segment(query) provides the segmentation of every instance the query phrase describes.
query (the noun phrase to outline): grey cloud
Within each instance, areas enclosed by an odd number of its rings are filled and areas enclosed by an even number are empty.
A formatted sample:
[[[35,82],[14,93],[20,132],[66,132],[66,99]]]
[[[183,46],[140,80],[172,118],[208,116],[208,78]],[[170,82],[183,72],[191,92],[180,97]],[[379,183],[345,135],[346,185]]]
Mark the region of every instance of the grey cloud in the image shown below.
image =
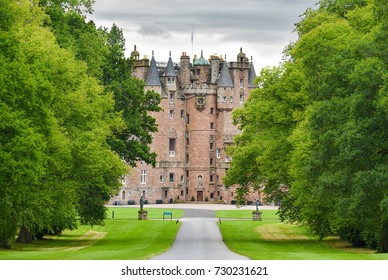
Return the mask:
[[[154,24],[150,24],[144,23],[145,24],[141,24],[141,25],[137,32],[141,35],[146,36],[156,36],[166,38],[170,38],[172,37],[170,33],[166,30],[159,26]]]

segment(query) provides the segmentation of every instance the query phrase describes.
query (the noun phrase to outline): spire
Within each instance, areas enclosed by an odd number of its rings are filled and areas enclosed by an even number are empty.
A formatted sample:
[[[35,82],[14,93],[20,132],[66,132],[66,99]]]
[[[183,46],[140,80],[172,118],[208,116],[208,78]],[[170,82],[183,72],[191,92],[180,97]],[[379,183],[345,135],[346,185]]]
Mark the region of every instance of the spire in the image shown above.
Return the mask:
[[[233,87],[233,81],[230,74],[228,64],[226,60],[225,60],[223,64],[223,66],[221,70],[220,76],[217,82],[217,86],[220,87]]]
[[[169,59],[167,65],[166,71],[164,75],[164,76],[171,77],[175,77],[176,75],[175,71],[171,57],[171,50],[169,53]]]
[[[154,56],[154,51],[152,51],[152,59],[151,59],[149,71],[145,82],[146,86],[161,86],[161,84],[156,63]]]
[[[249,88],[253,88],[257,86],[255,84],[254,81],[256,77],[255,69],[252,61],[252,56],[251,59],[249,72],[248,79],[248,86]]]

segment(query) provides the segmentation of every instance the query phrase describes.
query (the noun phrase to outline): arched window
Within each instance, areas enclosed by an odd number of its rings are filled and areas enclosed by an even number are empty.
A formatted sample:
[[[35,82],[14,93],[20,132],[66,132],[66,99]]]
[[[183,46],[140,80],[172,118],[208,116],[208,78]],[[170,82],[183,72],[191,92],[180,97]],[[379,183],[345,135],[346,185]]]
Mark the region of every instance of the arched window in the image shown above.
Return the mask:
[[[125,191],[123,189],[122,194],[122,200],[125,200]]]

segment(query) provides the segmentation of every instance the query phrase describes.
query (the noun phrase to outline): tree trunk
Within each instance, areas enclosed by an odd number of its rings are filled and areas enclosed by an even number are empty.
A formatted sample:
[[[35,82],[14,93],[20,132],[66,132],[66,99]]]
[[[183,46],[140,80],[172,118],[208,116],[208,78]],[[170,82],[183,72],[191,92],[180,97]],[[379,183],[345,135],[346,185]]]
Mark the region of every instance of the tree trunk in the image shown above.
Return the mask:
[[[8,242],[7,238],[1,237],[0,238],[0,248],[6,249],[10,249],[11,248],[9,243]]]
[[[383,226],[382,242],[381,251],[383,253],[388,253],[388,223],[385,223]]]
[[[24,225],[22,225],[20,229],[19,234],[17,240],[18,243],[32,243],[32,233],[28,231]]]

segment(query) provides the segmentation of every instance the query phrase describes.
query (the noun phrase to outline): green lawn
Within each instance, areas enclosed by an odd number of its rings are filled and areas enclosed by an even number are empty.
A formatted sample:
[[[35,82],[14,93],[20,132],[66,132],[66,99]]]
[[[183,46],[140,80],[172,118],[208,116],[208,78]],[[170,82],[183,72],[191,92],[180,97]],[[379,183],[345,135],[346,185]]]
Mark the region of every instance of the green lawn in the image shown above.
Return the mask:
[[[83,260],[126,260],[146,259],[159,254],[169,249],[173,243],[180,227],[180,223],[176,223],[176,220],[159,220],[137,221],[137,208],[111,207],[108,214],[110,218],[106,220],[105,226],[80,226],[77,230],[69,231],[65,231],[61,236],[49,237],[45,240],[41,241],[36,241],[32,244],[22,244],[12,243],[12,250],[0,250],[0,259],[17,260],[21,259],[48,260],[64,260],[68,259]],[[174,209],[152,209],[147,209],[149,219],[162,219],[164,211],[173,211],[173,218],[178,218],[182,216],[183,211]],[[115,219],[111,219],[111,210],[115,212]]]
[[[263,213],[263,221],[242,220],[238,221],[234,220],[222,220],[220,228],[223,238],[226,244],[232,251],[256,260],[260,259],[267,260],[379,260],[388,260],[388,254],[377,254],[369,250],[363,249],[356,249],[350,248],[346,243],[334,238],[330,238],[320,242],[317,241],[317,237],[309,233],[303,228],[282,223],[273,219],[264,220],[264,210]]]
[[[136,207],[136,208],[123,207],[119,206],[115,207],[114,206],[110,206],[108,207],[107,216],[108,219],[112,219],[112,212],[114,212],[114,219],[130,219],[137,220],[138,218],[138,212],[140,209]],[[163,212],[172,212],[172,217],[173,219],[177,219],[182,217],[184,213],[184,210],[164,208],[163,209],[155,208],[147,208],[147,204],[143,209],[148,211],[148,219],[163,219]],[[168,219],[170,218],[168,215]]]
[[[231,218],[248,219],[252,219],[252,210],[217,210],[215,215],[219,218]],[[259,210],[262,212],[262,216],[263,220],[277,220],[279,219],[277,215],[276,216],[277,210]]]

